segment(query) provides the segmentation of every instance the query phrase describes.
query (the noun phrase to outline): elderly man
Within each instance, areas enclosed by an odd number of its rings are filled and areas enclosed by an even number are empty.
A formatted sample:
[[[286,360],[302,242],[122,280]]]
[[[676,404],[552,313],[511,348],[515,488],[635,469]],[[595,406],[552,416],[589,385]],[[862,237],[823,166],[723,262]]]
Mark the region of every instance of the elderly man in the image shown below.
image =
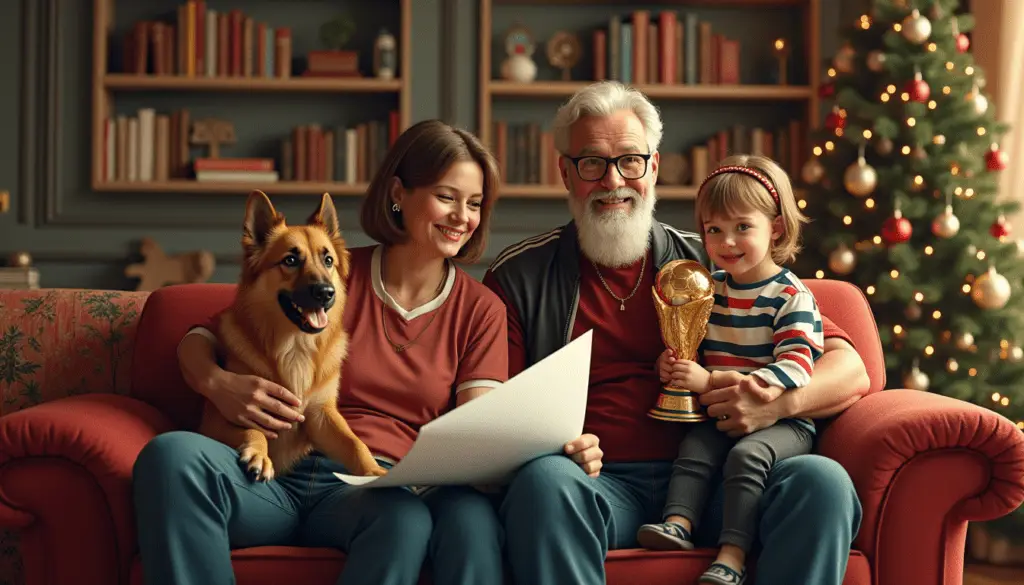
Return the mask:
[[[506,530],[508,557],[516,582],[529,585],[605,584],[604,560],[609,549],[637,547],[636,532],[643,523],[660,522],[673,460],[687,424],[658,421],[646,416],[662,389],[654,364],[664,348],[650,291],[657,271],[670,260],[685,258],[707,262],[699,236],[655,221],[654,214],[662,123],[656,109],[643,94],[614,82],[598,82],[579,91],[558,112],[553,126],[562,179],[568,191],[572,222],[507,248],[493,262],[483,280],[507,303],[510,375],[517,374],[588,330],[594,330],[589,392],[583,436],[566,445],[566,454],[541,458],[525,466],[509,486],[500,511]],[[838,463],[820,456],[806,454],[777,463],[767,479],[761,509],[757,581],[767,585],[839,585],[844,578],[851,542],[860,524],[861,509],[852,482]],[[771,425],[782,417],[829,417],[844,410],[868,390],[866,369],[845,333],[825,320],[825,352],[816,365],[810,385],[780,394],[760,386],[756,378],[735,376],[730,385],[705,392],[701,398],[722,431],[737,437]],[[722,518],[720,487],[695,535],[699,546],[715,546]]]

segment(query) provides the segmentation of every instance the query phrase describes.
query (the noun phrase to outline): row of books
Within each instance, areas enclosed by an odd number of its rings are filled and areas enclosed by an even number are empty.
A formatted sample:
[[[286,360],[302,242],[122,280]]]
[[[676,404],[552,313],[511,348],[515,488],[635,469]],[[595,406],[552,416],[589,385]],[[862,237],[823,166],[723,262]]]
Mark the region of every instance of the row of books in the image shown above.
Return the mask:
[[[659,183],[683,186],[695,186],[724,158],[735,153],[762,155],[774,159],[792,178],[798,176],[805,157],[805,125],[798,120],[794,120],[774,129],[736,125],[713,134],[702,142],[676,153],[669,149],[662,149]],[[559,153],[555,150],[552,131],[541,128],[538,123],[512,123],[502,120],[494,120],[492,128],[492,150],[497,158],[503,182],[509,184],[560,185],[561,181],[558,165]]]
[[[273,27],[266,23],[258,22],[238,9],[218,11],[206,6],[206,0],[188,0],[185,4],[177,6],[175,22],[149,21],[138,21],[126,35],[122,57],[122,72],[137,74],[174,75],[190,77],[245,77],[290,78],[292,73],[292,33],[289,27]]]
[[[281,141],[281,175],[283,180],[294,181],[332,181],[352,184],[369,182],[384,159],[388,150],[401,132],[399,112],[395,111],[390,112],[387,120],[371,120],[351,126],[324,127],[318,124],[305,125],[295,128],[289,137]]]
[[[614,15],[610,17],[607,29],[596,29],[592,34],[594,61],[594,80],[606,79],[638,84],[740,84],[740,44],[738,40],[726,38],[723,34],[713,32],[710,22],[702,21],[693,13],[680,13],[672,10],[660,10],[655,18],[651,11],[637,9],[626,16]]]
[[[190,110],[182,109],[162,114],[151,108],[142,108],[134,115],[121,114],[105,120],[101,176],[105,182],[159,182],[177,179],[192,179],[215,182],[234,181],[335,181],[351,183],[367,182],[383,160],[387,150],[400,133],[400,118],[397,110],[390,112],[386,121],[371,120],[348,127],[340,126],[329,128],[316,124],[305,125],[294,129],[281,142],[280,169],[272,158],[193,158],[192,123]]]
[[[105,181],[166,181],[172,179],[187,178],[191,159],[190,136],[190,110],[176,110],[168,114],[159,113],[153,108],[142,108],[134,115],[121,114],[106,119],[104,126],[102,160],[102,176]]]

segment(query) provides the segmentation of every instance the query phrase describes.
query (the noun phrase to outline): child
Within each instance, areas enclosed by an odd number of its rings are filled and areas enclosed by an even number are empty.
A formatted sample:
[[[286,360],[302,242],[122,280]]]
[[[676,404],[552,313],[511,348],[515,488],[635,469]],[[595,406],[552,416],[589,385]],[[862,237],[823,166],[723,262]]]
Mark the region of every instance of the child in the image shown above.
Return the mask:
[[[729,371],[747,374],[777,397],[784,391],[808,384],[815,360],[821,355],[823,345],[822,322],[813,294],[794,274],[779,265],[792,260],[798,251],[800,224],[807,221],[798,209],[788,176],[776,163],[764,157],[740,155],[727,158],[701,183],[696,204],[696,217],[710,261],[722,270],[714,271],[715,301],[706,336],[699,349],[702,364],[676,359],[668,349],[657,360],[661,379],[700,393],[712,387],[712,372]],[[771,467],[779,461],[811,451],[815,427],[809,419],[782,419],[774,425],[736,440],[715,428],[716,420],[695,424],[681,444],[668,491],[662,524],[646,524],[639,529],[638,540],[645,548],[664,550],[693,549],[692,535],[704,509],[713,476],[721,469],[724,482],[723,527],[719,537],[720,553],[698,582],[719,585],[740,585],[746,580],[745,559],[755,538],[761,494]],[[722,386],[719,373],[715,386]]]

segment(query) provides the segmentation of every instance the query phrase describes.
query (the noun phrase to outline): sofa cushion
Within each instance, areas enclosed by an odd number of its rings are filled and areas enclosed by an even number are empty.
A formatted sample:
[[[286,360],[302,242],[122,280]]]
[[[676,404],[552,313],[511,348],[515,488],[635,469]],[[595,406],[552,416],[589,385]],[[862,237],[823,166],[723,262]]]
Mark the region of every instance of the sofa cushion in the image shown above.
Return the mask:
[[[179,369],[176,352],[178,344],[184,335],[193,325],[205,323],[215,314],[231,304],[237,287],[232,284],[194,284],[166,286],[151,293],[139,321],[134,364],[131,375],[131,395],[152,405],[170,418],[178,428],[193,429],[197,426],[201,412],[202,398],[185,384]]]
[[[297,583],[304,585],[334,585],[343,567],[345,555],[335,549],[268,546],[233,551],[233,561],[238,585],[277,585],[282,582]],[[688,552],[658,552],[635,549],[610,551],[606,564],[608,585],[634,585],[638,583],[671,583],[677,585],[692,585],[716,556],[714,549],[700,549]],[[865,556],[857,551],[852,551],[843,585],[872,585],[870,566]],[[137,557],[131,569],[130,585],[143,585],[141,566]],[[421,585],[428,585],[431,581],[425,577],[420,580]]]

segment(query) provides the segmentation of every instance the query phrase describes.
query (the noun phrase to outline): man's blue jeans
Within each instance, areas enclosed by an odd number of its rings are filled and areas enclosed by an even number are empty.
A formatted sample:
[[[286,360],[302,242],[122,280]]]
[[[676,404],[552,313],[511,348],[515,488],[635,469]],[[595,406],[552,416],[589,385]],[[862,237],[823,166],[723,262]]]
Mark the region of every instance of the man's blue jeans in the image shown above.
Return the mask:
[[[418,496],[401,488],[359,489],[340,482],[332,472],[346,472],[341,465],[317,454],[306,459],[287,475],[273,481],[257,483],[245,476],[236,450],[199,434],[179,431],[156,436],[142,451],[134,467],[134,492],[140,553],[146,585],[234,585],[230,549],[268,545],[287,545],[340,548],[349,554],[340,582],[346,585],[415,585],[425,561],[437,585],[476,585],[482,583],[501,583],[503,537],[495,506],[487,496],[469,487],[436,488]]]
[[[661,521],[672,462],[606,463],[598,478],[590,478],[570,458],[556,454],[529,462],[512,481],[500,510],[505,529],[507,556],[517,585],[604,585],[605,579],[604,561],[608,550],[637,547],[636,532],[641,524]],[[853,539],[861,523],[861,506],[850,477],[838,463],[818,455],[803,455],[782,461],[770,472],[761,504],[758,541],[752,553],[757,555],[757,585],[840,585],[844,576]],[[697,546],[715,547],[721,527],[722,493],[719,480],[695,536]]]

